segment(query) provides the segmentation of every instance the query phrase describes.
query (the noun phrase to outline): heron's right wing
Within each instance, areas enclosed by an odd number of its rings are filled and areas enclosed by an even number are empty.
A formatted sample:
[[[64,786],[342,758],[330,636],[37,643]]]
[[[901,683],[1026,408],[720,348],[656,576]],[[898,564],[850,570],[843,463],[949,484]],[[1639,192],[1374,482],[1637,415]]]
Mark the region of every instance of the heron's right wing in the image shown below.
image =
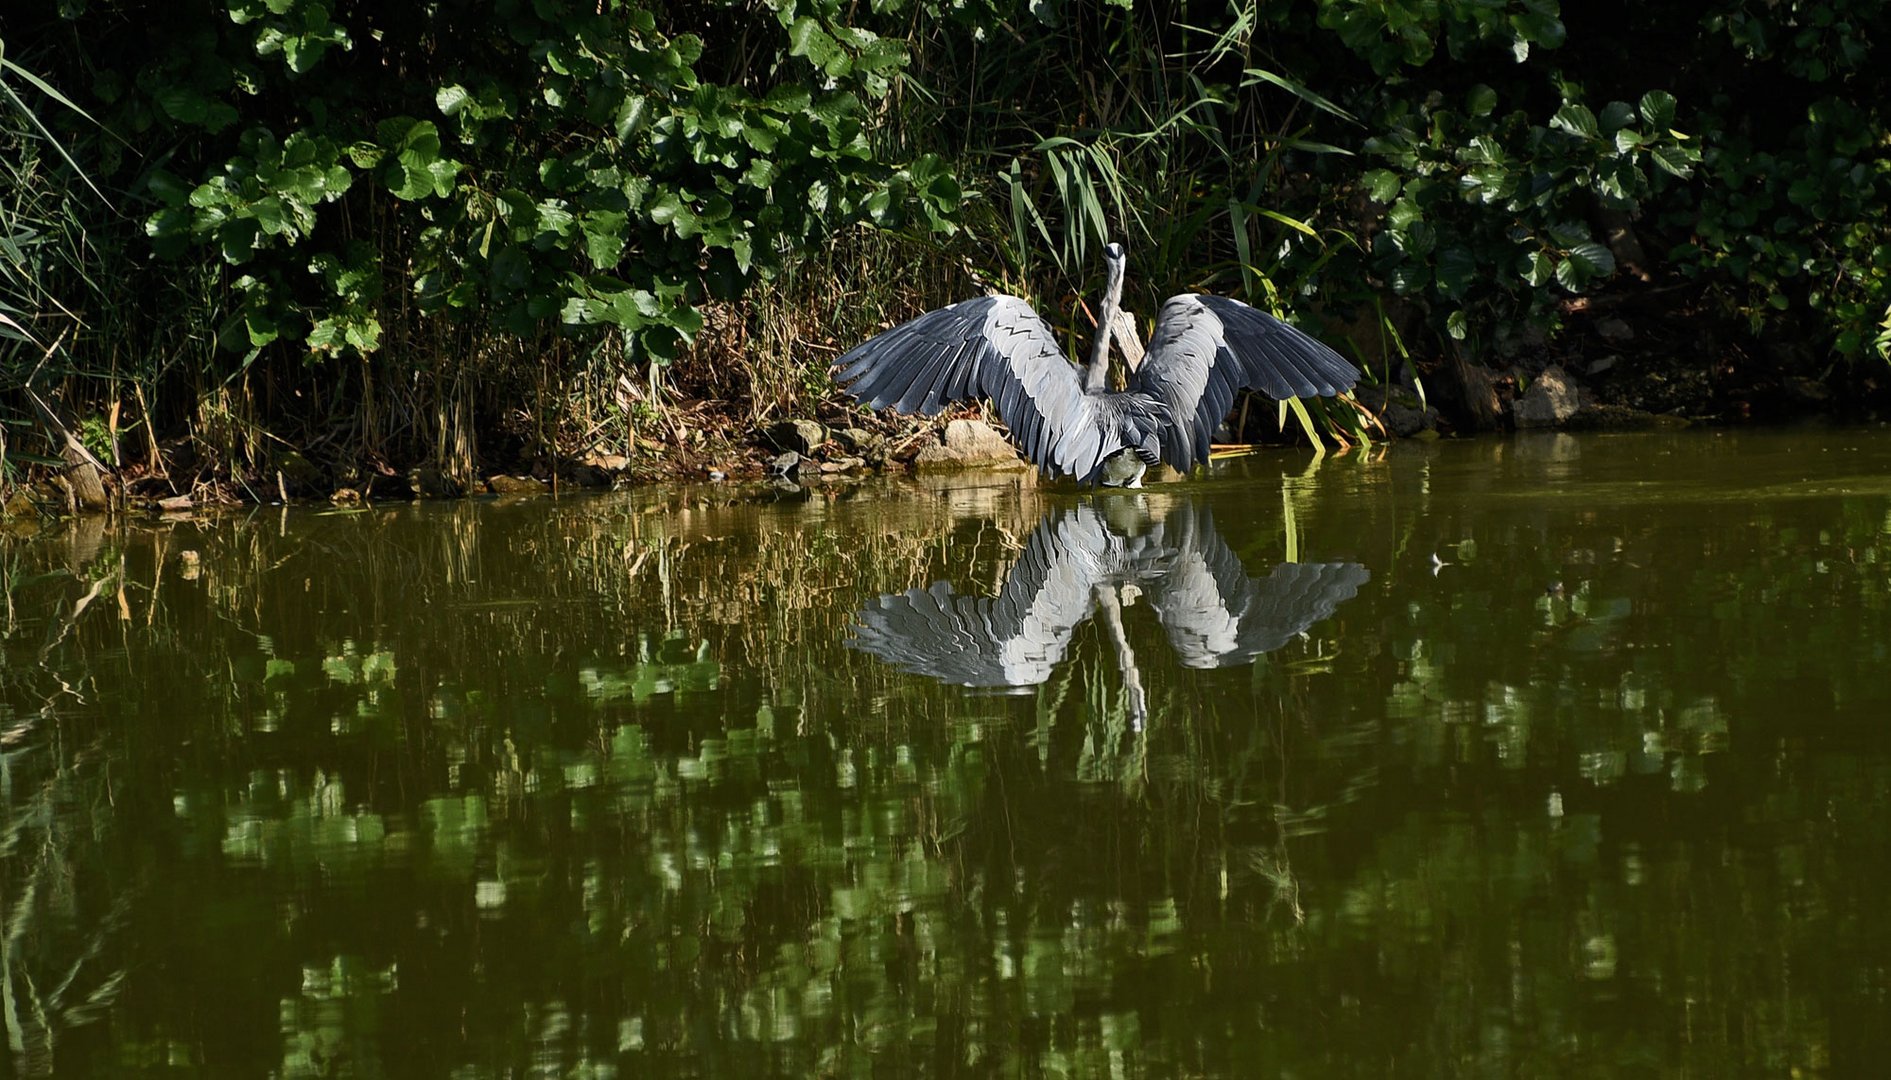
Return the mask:
[[[1208,459],[1212,434],[1229,412],[1237,390],[1256,389],[1278,399],[1335,395],[1355,385],[1360,373],[1338,353],[1292,325],[1232,298],[1190,293],[1170,297],[1159,312],[1146,359],[1132,374],[1129,388],[1153,395],[1168,405],[1174,418],[1163,434],[1163,459],[1183,472]]]
[[[1052,330],[1025,300],[1014,296],[996,295],[960,302],[926,314],[877,335],[841,356],[835,363],[838,379],[850,395],[876,409],[890,406],[905,414],[935,415],[949,404],[983,397],[991,400],[1030,460],[1047,470],[1084,477],[1106,455],[1103,432],[1090,416],[1094,404],[1083,391],[1078,370],[1064,358]]]
[[[854,637],[846,644],[876,656],[905,671],[956,685],[988,689],[1025,688],[1045,682],[1065,654],[1075,630],[1094,610],[1094,586],[1105,579],[1111,533],[1095,511],[1080,507],[1077,513],[1057,515],[1038,526],[996,597],[958,596],[947,582],[879,597],[859,614]]]
[[[1224,667],[1242,663],[1280,647],[1311,626],[1333,615],[1340,604],[1352,598],[1371,575],[1363,566],[1351,563],[1282,563],[1266,579],[1254,580],[1218,533],[1208,512],[1190,507],[1165,524],[1175,531],[1173,554],[1158,575],[1143,578],[1151,585],[1151,601],[1177,654],[1186,666],[1197,668]]]

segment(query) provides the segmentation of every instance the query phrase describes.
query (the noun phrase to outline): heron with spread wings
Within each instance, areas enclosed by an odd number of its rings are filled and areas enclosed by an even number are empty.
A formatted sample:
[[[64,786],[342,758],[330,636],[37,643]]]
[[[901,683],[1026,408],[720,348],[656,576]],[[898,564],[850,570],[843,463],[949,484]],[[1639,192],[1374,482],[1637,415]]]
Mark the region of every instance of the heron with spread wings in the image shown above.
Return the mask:
[[[1090,358],[1082,373],[1065,359],[1051,328],[1023,298],[995,294],[937,309],[871,338],[836,360],[838,379],[850,395],[876,409],[891,406],[901,413],[935,415],[951,403],[989,398],[1027,457],[1048,475],[1073,477],[1085,485],[1139,487],[1146,468],[1162,460],[1184,472],[1208,459],[1212,433],[1230,411],[1237,390],[1253,389],[1277,399],[1336,395],[1354,386],[1360,374],[1347,360],[1322,343],[1279,319],[1230,298],[1185,292],[1170,298],[1160,308],[1148,353],[1129,371],[1126,391],[1109,391],[1110,329],[1121,299],[1127,257],[1119,243],[1105,247],[1106,284]]]

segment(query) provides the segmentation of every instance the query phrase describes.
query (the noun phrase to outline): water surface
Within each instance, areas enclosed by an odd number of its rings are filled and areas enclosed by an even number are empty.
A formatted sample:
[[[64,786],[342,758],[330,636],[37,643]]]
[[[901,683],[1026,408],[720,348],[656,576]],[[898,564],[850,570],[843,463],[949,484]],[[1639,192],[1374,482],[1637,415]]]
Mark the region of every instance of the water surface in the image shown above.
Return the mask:
[[[967,480],[761,496],[720,489],[66,525],[1,540],[0,796],[5,1028],[13,1072],[263,1075],[1408,1075],[1870,1071],[1890,1055],[1891,940],[1879,906],[1891,891],[1891,431],[1821,430],[1412,444],[1312,461],[1306,452],[1257,455],[1134,499]],[[1035,612],[1027,678],[954,686],[984,646],[966,637],[958,666],[876,653],[865,613],[897,596],[951,596],[951,612]],[[1144,561],[1099,579],[1102,557],[1040,538],[1073,521]],[[1265,585],[1317,564],[1357,568],[1320,603]],[[1183,599],[1183,559],[1213,571],[1219,630]],[[1092,591],[1032,609],[1015,582],[1056,579]]]

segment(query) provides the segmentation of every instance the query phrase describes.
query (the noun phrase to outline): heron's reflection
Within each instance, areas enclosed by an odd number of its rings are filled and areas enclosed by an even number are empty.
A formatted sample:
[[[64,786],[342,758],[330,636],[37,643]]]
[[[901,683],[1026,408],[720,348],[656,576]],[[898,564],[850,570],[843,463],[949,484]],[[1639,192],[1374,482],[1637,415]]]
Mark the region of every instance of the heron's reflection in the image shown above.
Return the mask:
[[[1039,522],[995,597],[961,596],[946,582],[879,597],[861,612],[852,646],[906,671],[967,687],[1022,691],[1046,681],[1064,656],[1079,624],[1099,613],[1116,649],[1134,714],[1141,714],[1141,674],[1122,627],[1122,608],[1140,597],[1155,611],[1180,662],[1191,668],[1231,667],[1278,648],[1337,609],[1371,577],[1356,563],[1281,563],[1263,578],[1252,578],[1216,530],[1210,510],[1189,499],[1176,501],[1160,516],[1151,515],[1144,500],[1119,499],[1059,507]]]

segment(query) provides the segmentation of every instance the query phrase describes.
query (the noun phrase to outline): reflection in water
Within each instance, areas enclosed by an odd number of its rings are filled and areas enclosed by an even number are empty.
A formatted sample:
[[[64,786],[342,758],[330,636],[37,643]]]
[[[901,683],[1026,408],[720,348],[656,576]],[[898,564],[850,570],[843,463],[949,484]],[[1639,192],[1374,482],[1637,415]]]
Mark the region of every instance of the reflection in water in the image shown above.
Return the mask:
[[[1191,502],[1096,500],[1108,521],[1015,486],[924,480],[756,504],[717,488],[583,498],[7,527],[0,553],[0,1076],[1043,1075],[1875,1075],[1891,1052],[1891,924],[1881,914],[1891,875],[1891,431],[1450,442],[1326,460],[1259,455],[1189,484]],[[862,629],[862,599],[942,579],[959,587],[937,610],[1037,626],[1048,674],[1025,694],[967,693],[842,644]],[[1301,550],[1373,568],[1328,618],[1307,625],[1269,581],[1291,535]],[[1113,583],[1068,636],[1052,587],[1139,565],[1163,571]]]
[[[1139,720],[1144,712],[1141,675],[1122,627],[1122,609],[1144,597],[1157,614],[1177,658],[1188,668],[1233,666],[1280,647],[1353,597],[1370,575],[1364,567],[1350,563],[1282,563],[1263,580],[1252,579],[1216,529],[1211,511],[1190,498],[1173,501],[1159,518],[1150,517],[1147,497],[1114,496],[1051,510],[1031,534],[995,597],[961,596],[945,582],[880,597],[860,613],[856,637],[848,643],[907,671],[959,686],[1022,691],[1045,682],[1065,655],[1077,627],[1101,612]]]

